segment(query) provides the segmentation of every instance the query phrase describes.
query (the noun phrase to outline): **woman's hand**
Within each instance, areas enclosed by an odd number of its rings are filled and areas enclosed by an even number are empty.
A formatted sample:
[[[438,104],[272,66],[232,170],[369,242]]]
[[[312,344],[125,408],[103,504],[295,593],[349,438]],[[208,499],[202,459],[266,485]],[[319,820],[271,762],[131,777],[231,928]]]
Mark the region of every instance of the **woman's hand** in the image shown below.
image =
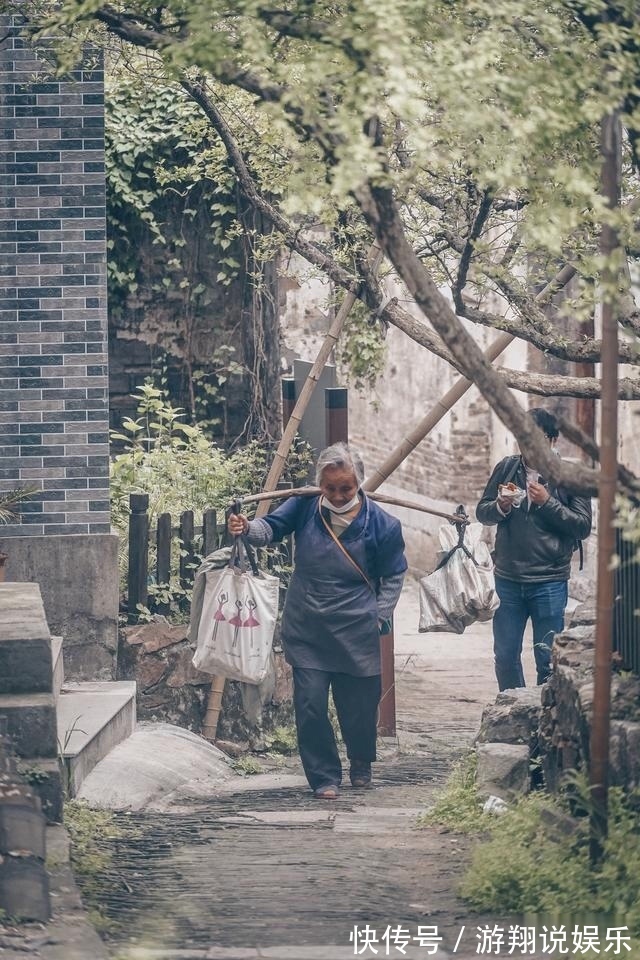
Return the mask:
[[[242,514],[230,514],[228,521],[228,527],[229,533],[235,536],[247,533],[249,526],[248,518]]]

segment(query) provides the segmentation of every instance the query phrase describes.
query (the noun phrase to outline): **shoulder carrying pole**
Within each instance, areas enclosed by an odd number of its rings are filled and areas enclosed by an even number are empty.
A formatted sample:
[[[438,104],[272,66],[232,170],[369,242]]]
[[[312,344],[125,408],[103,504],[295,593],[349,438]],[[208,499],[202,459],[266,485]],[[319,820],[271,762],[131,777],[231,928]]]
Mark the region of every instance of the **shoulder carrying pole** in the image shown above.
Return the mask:
[[[352,293],[347,293],[326,335],[319,352],[306,380],[282,435],[264,486],[265,493],[275,490],[282,474],[290,449],[304,414],[321,374],[338,339],[348,315],[358,297]],[[375,271],[382,256],[379,247],[375,241],[369,249],[367,257],[370,264]],[[268,503],[260,503],[256,515],[258,517],[264,516],[268,510]]]

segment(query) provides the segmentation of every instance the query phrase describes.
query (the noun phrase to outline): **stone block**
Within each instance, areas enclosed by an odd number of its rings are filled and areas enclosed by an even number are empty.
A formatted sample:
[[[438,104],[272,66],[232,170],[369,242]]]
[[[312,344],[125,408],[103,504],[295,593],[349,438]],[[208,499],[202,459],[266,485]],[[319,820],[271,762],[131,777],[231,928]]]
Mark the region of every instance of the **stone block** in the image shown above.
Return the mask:
[[[13,751],[20,757],[53,757],[57,756],[56,708],[54,694],[46,693],[28,695],[0,695],[0,714],[7,719],[7,731]]]
[[[48,823],[59,823],[63,822],[64,798],[64,788],[62,767],[59,758],[30,758],[18,761],[17,768],[19,774],[31,788],[40,800],[42,811]]]
[[[541,711],[541,687],[532,687],[505,691],[499,694],[494,704],[487,706],[483,712],[480,730],[477,739],[479,743],[496,742],[515,744],[528,744],[531,751],[535,748]]]
[[[530,763],[529,748],[525,745],[498,743],[486,743],[477,745],[477,788],[479,796],[483,798],[494,795],[506,800],[528,793],[530,788]]]
[[[39,800],[27,785],[16,781],[14,775],[0,777],[0,857],[20,852],[20,856],[29,854],[44,861],[46,857],[45,832],[45,821]]]
[[[177,688],[187,685],[205,685],[210,686],[212,679],[211,675],[200,671],[195,668],[192,663],[193,652],[190,647],[185,647],[175,661],[173,670],[167,681],[167,685],[172,688]]]
[[[0,583],[0,694],[50,692],[52,687],[51,639],[38,583]]]
[[[0,548],[9,554],[6,570],[7,583],[30,582],[40,586],[45,614],[50,630],[64,637],[65,672],[69,679],[111,679],[115,676],[118,632],[119,581],[117,555],[118,547],[117,536],[109,534],[83,534],[61,535],[49,534],[45,536],[14,536],[0,541]]]
[[[167,662],[161,659],[151,658],[148,657],[140,659],[136,673],[136,682],[140,691],[145,692],[160,682],[167,670]]]

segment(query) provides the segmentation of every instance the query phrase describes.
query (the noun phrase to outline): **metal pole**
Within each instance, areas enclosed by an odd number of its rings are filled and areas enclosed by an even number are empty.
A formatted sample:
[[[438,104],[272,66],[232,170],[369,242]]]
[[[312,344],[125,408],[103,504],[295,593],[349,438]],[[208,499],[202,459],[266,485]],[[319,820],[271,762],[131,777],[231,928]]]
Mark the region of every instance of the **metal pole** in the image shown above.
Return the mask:
[[[610,566],[615,550],[614,509],[617,475],[618,332],[614,311],[614,301],[618,275],[613,259],[619,243],[615,225],[606,222],[602,225],[600,247],[605,262],[602,273],[602,392],[601,397],[599,515],[597,602],[593,712],[590,751],[590,781],[592,801],[590,845],[591,861],[596,864],[602,856],[602,842],[607,833],[610,718],[611,661],[614,597],[614,572]],[[604,117],[601,130],[602,190],[609,211],[618,207],[620,177],[619,173],[621,128],[617,113]]]
[[[344,387],[325,388],[325,434],[327,446],[340,442],[348,443],[348,390]]]
[[[291,377],[281,377],[282,404],[282,422],[283,430],[285,429],[289,421],[295,407],[296,397],[296,385],[295,378]]]
[[[265,483],[264,492],[276,489],[285,465],[287,457],[305,411],[321,374],[338,339],[347,317],[357,298],[355,294],[348,292],[345,296],[339,310],[328,331],[314,363],[296,401],[294,408],[285,427]],[[375,241],[368,250],[368,263],[375,269],[381,255],[379,247]],[[261,503],[257,510],[256,517],[264,516],[268,510],[268,503]]]
[[[396,737],[395,665],[394,632],[392,620],[390,633],[380,635],[381,667],[381,698],[379,707],[378,726],[378,734],[383,737]]]

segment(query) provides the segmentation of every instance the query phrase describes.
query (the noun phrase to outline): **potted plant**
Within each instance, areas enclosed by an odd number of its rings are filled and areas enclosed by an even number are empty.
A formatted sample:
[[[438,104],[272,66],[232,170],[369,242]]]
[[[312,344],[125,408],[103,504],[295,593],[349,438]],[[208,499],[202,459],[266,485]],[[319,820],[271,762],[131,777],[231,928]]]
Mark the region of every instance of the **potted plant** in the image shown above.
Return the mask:
[[[7,524],[19,518],[19,505],[37,492],[37,488],[16,487],[7,491],[0,491],[0,524]],[[0,582],[4,581],[5,573],[5,566],[8,556],[5,552],[0,552]]]

